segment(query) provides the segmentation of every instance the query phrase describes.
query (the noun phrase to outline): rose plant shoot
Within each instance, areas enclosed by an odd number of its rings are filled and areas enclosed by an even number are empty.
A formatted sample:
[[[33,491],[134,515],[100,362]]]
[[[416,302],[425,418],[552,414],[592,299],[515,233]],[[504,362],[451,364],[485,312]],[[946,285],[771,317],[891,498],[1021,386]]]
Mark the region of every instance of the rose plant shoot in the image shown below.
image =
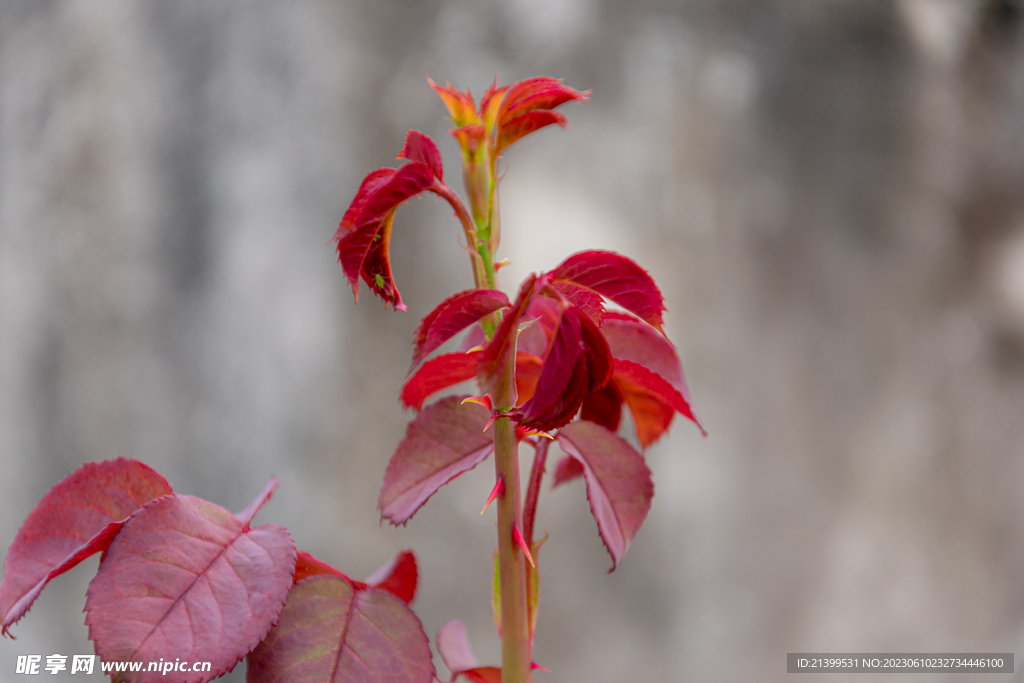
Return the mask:
[[[558,106],[590,96],[549,77],[535,77],[506,86],[490,85],[477,103],[469,92],[428,81],[447,107],[461,154],[466,203],[445,183],[440,151],[428,136],[410,130],[399,154],[401,167],[375,169],[363,179],[334,236],[341,268],[357,298],[362,281],[394,310],[406,310],[390,266],[391,227],[398,205],[427,191],[449,202],[465,236],[474,288],[452,294],[423,317],[414,335],[412,361],[399,401],[416,412],[386,469],[378,503],[382,518],[401,526],[441,487],[495,454],[495,484],[484,510],[494,501],[498,517],[492,609],[502,644],[502,666],[480,666],[473,657],[463,623],[455,619],[440,629],[434,642],[454,681],[526,683],[540,667],[532,658],[540,591],[539,558],[546,536],[536,539],[534,522],[550,445],[556,441],[565,456],[554,466],[553,485],[584,477],[590,507],[615,569],[650,511],[654,485],[643,455],[618,434],[623,411],[629,409],[641,449],[660,439],[678,412],[698,425],[677,352],[663,331],[664,298],[650,275],[630,258],[610,251],[581,251],[521,283],[513,300],[498,288],[497,160],[515,142],[549,124],[567,125]],[[7,553],[0,593],[0,618],[4,635],[23,617],[49,581],[100,552],[99,568],[86,593],[85,622],[104,671],[117,681],[209,681],[231,670],[245,657],[250,683],[332,682],[429,683],[437,680],[427,636],[410,606],[418,585],[414,554],[404,550],[368,580],[358,581],[297,548],[287,529],[270,523],[252,527],[252,520],[278,486],[275,477],[245,510],[234,514],[213,503],[174,491],[162,476],[141,462],[124,458],[85,464],[53,487],[29,514]],[[467,379],[477,382],[478,396],[434,396]],[[528,482],[519,481],[519,445],[534,454]],[[208,670],[165,669],[169,660],[210,663]],[[436,355],[439,346],[465,331],[459,351]]]

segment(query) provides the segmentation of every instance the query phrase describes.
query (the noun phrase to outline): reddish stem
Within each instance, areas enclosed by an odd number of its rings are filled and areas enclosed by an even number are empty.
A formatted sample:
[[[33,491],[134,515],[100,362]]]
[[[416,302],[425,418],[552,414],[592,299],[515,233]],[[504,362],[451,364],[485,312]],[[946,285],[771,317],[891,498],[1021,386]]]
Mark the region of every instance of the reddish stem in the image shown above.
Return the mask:
[[[550,445],[550,439],[539,437],[535,446],[535,454],[531,469],[527,492],[523,508],[524,537],[528,546],[532,545],[536,510],[542,478],[545,472],[545,465],[548,449]]]

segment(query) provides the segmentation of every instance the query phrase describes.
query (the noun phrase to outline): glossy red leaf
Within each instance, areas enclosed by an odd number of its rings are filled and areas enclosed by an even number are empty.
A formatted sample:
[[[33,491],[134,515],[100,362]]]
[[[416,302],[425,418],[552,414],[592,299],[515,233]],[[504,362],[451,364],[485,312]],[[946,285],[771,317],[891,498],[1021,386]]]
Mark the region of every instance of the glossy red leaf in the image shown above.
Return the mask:
[[[581,324],[581,338],[587,361],[587,367],[589,376],[588,391],[593,392],[606,385],[611,378],[612,368],[612,357],[609,346],[598,325],[588,315],[580,313],[579,317]]]
[[[618,388],[616,382],[612,381],[601,388],[587,395],[581,407],[581,419],[587,420],[600,424],[613,432],[617,431],[621,421],[623,398],[622,394]]]
[[[464,92],[457,90],[446,78],[444,87],[438,85],[432,79],[428,78],[428,83],[442,99],[448,109],[456,128],[475,122],[477,118],[475,105],[472,95],[468,89]]]
[[[519,407],[515,415],[520,424],[525,427],[544,431],[566,424],[575,414],[583,400],[589,381],[581,327],[581,315],[573,306],[564,310],[544,358],[543,365],[533,396]]]
[[[587,101],[590,91],[581,92],[563,84],[560,79],[543,76],[537,76],[510,85],[499,108],[498,121],[500,126],[505,126],[525,113],[536,110],[549,110],[571,100]]]
[[[551,337],[556,329],[561,316],[561,308],[559,303],[552,299],[545,296],[535,296],[522,318],[517,344],[517,349],[542,357],[545,355]]]
[[[483,429],[490,417],[489,412],[477,403],[462,403],[463,397],[446,397],[426,407],[408,424],[405,436],[388,464],[378,502],[381,515],[395,525],[405,524],[422,505],[441,487],[486,459],[493,449],[493,432],[491,428]]]
[[[522,284],[516,300],[509,311],[504,314],[502,321],[491,340],[484,349],[479,363],[477,377],[482,392],[489,395],[493,394],[501,375],[503,364],[510,359],[510,352],[515,346],[520,323],[534,296],[537,278],[535,274],[530,274]]]
[[[412,130],[407,133],[403,147],[397,158],[426,164],[437,179],[443,180],[443,167],[441,155],[436,145],[430,137],[416,130]]]
[[[357,301],[360,276],[376,294],[399,310],[404,310],[400,295],[394,283],[390,265],[389,250],[391,229],[394,212],[399,204],[429,188],[435,181],[434,174],[426,164],[419,162],[411,162],[400,168],[365,197],[358,214],[352,219],[353,227],[340,235],[337,247],[340,262]]]
[[[403,550],[371,576],[365,580],[365,584],[371,588],[375,588],[389,592],[408,604],[414,599],[418,581],[418,569],[414,554],[409,550]]]
[[[499,667],[479,667],[469,645],[468,638],[464,624],[459,620],[452,620],[439,629],[436,638],[436,647],[451,675],[451,682],[462,676],[473,683],[501,683],[501,672]]]
[[[143,505],[155,498],[172,493],[171,485],[152,468],[136,460],[120,459],[87,463],[61,480],[40,500],[21,527],[7,553],[0,593],[0,614],[3,634],[24,615],[49,581],[72,568],[91,555],[106,550],[129,516]]]
[[[601,537],[613,560],[612,571],[621,561],[648,514],[654,491],[651,473],[642,456],[625,441],[607,429],[595,423],[584,421],[577,421],[562,428],[556,435],[562,450],[577,460],[582,467],[587,487],[588,500]]]
[[[400,395],[400,402],[407,407],[420,410],[427,398],[440,391],[475,377],[477,373],[478,364],[482,355],[482,351],[475,352],[443,354],[427,361],[407,380]]]
[[[571,456],[565,456],[557,465],[553,476],[552,489],[584,475],[583,465],[575,458]]]
[[[155,499],[133,514],[110,546],[87,592],[86,622],[97,653],[103,661],[155,661],[172,653],[183,660],[212,662],[212,670],[193,680],[206,682],[227,672],[262,640],[279,616],[290,586],[297,561],[294,542],[285,527],[267,524],[251,529],[230,512],[214,504],[192,496],[170,495]],[[161,673],[144,672],[126,678],[132,681],[163,681]]]
[[[481,289],[473,289],[457,293],[442,301],[437,307],[421,320],[414,337],[413,368],[427,355],[460,332],[484,317],[502,308],[509,306],[508,296],[499,290]]]
[[[603,323],[605,310],[603,297],[595,291],[567,280],[554,280],[550,284],[572,304],[583,311],[599,326]]]
[[[350,580],[340,576],[318,575],[302,580],[291,589],[276,625],[247,657],[247,683],[432,683],[435,673],[428,641],[418,618],[403,601],[386,591],[374,589],[361,590]]]
[[[523,137],[551,124],[557,124],[563,127],[567,125],[567,119],[563,114],[549,110],[538,110],[529,112],[515,118],[500,127],[496,145],[495,144],[496,153],[499,153]]]
[[[615,252],[594,250],[573,254],[549,274],[552,280],[566,280],[580,286],[588,288],[624,307],[660,330],[663,323],[662,313],[665,309],[662,294],[649,274],[632,260]]]
[[[614,379],[633,415],[638,428],[641,433],[641,442],[645,447],[658,438],[668,426],[672,416],[672,411],[678,412],[692,421],[706,434],[695,414],[689,401],[678,389],[660,375],[637,363],[622,359],[614,359],[613,372]],[[667,406],[667,410],[657,405],[659,403]],[[657,399],[652,405],[650,397]],[[648,431],[645,437],[645,427]]]
[[[374,170],[365,176],[359,187],[355,196],[346,211],[334,236],[333,240],[340,240],[344,233],[352,229],[368,198],[390,179],[395,174],[396,169],[388,167]]]

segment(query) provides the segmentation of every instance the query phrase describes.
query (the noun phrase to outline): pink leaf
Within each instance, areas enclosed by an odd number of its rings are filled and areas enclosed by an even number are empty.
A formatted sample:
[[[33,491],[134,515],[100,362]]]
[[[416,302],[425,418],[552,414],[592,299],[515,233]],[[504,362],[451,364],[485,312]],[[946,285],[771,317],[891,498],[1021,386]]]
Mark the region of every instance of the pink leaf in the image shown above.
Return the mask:
[[[362,590],[345,577],[322,575],[303,579],[292,588],[275,627],[247,657],[247,683],[431,683],[434,678],[434,669],[428,641],[418,618],[403,601],[386,591],[374,589]]]
[[[365,581],[367,586],[389,592],[408,604],[414,599],[418,580],[418,571],[415,557],[410,550],[402,551]]]
[[[212,670],[195,681],[208,681],[225,673],[262,640],[279,616],[296,568],[295,544],[285,527],[267,524],[251,529],[224,508],[192,496],[170,495],[155,499],[133,514],[110,546],[87,592],[86,622],[98,656],[104,661],[155,661],[172,653],[184,660],[212,662]],[[166,681],[160,673],[144,672],[127,678],[132,681]]]
[[[493,433],[491,429],[483,430],[490,416],[487,410],[475,403],[462,403],[462,397],[446,397],[423,409],[407,427],[406,434],[388,464],[378,502],[382,516],[396,525],[405,524],[413,515],[439,488],[483,461],[493,449]]]
[[[461,676],[474,683],[501,683],[501,670],[497,667],[479,667],[469,645],[464,624],[459,620],[452,620],[443,626],[437,633],[436,644],[439,654],[452,675],[451,680],[454,681]]]
[[[521,115],[501,126],[495,147],[498,154],[523,137],[551,124],[557,124],[565,128],[567,119],[563,114],[549,110],[536,110]]]
[[[92,554],[106,550],[130,514],[155,498],[172,493],[171,485],[152,468],[136,460],[120,459],[87,463],[61,480],[40,500],[19,530],[6,556],[3,581],[0,585],[0,615],[3,633],[24,615],[49,581],[72,568]]]
[[[551,286],[555,289],[571,303],[589,316],[599,327],[602,323],[605,315],[604,301],[602,296],[593,290],[568,280],[553,280]]]
[[[473,289],[457,293],[442,301],[433,311],[423,318],[415,333],[413,358],[412,363],[413,368],[427,355],[467,327],[493,312],[510,305],[508,298],[502,291],[485,289]]]
[[[662,313],[665,309],[662,295],[650,275],[632,260],[614,252],[606,251],[586,251],[572,255],[550,273],[552,280],[567,280],[577,285],[589,288],[624,307],[660,330],[663,323]]]
[[[605,428],[592,422],[578,421],[563,427],[555,436],[565,453],[579,461],[583,468],[589,503],[601,537],[613,560],[612,571],[621,561],[648,514],[654,490],[650,472],[642,456],[625,441]]]
[[[575,458],[571,456],[566,456],[557,465],[553,477],[552,488],[556,487],[573,480],[584,475],[583,465]]]
[[[443,168],[441,156],[435,144],[430,137],[416,130],[412,130],[407,133],[403,147],[398,156],[399,159],[404,159],[425,164],[437,179],[443,180]]]
[[[482,355],[481,351],[466,353],[454,353],[441,355],[427,361],[406,382],[400,395],[400,403],[420,411],[427,398],[440,391],[464,381],[474,378],[477,374],[478,363]]]

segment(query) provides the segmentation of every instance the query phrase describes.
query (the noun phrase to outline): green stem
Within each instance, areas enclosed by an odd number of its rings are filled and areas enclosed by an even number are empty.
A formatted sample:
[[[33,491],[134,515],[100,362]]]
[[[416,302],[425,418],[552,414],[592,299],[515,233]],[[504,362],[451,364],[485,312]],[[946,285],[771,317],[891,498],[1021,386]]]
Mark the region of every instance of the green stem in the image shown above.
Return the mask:
[[[523,530],[518,450],[514,424],[508,417],[500,417],[494,423],[496,476],[504,482],[504,494],[497,500],[499,575],[501,598],[502,661],[502,683],[532,683],[532,657],[528,621],[525,557],[513,541],[513,525]],[[496,392],[498,409],[508,409],[514,406],[513,394],[515,365],[515,348],[513,344]]]

